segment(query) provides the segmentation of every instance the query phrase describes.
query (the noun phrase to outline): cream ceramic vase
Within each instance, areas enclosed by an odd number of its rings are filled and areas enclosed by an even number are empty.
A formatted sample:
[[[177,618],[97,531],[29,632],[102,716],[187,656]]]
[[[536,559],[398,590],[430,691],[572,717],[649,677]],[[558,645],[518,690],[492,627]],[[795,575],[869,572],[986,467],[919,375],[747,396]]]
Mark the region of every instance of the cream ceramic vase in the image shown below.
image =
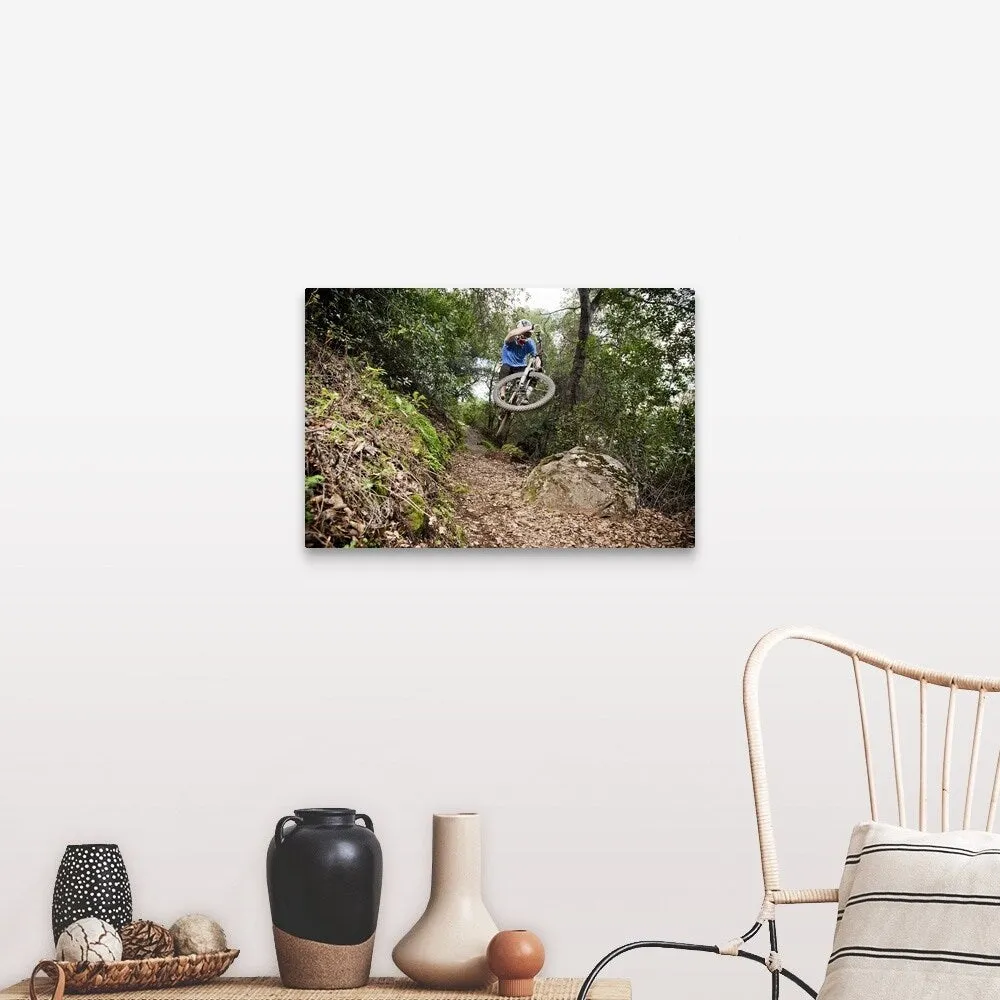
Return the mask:
[[[392,958],[398,968],[420,986],[441,989],[473,989],[491,984],[496,979],[487,964],[487,947],[499,930],[482,901],[481,870],[482,842],[480,816],[474,813],[435,814],[433,818],[433,848],[430,898],[423,915],[394,948]]]

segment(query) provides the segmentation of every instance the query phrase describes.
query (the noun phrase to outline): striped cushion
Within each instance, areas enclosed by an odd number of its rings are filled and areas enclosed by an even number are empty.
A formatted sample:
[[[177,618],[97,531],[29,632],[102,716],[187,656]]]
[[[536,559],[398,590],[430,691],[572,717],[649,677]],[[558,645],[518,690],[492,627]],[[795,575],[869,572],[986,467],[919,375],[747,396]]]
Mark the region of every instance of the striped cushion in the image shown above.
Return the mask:
[[[839,891],[838,917],[833,949],[819,1000],[1000,1000],[1000,836],[981,832],[922,833],[878,823],[863,823],[854,829]]]

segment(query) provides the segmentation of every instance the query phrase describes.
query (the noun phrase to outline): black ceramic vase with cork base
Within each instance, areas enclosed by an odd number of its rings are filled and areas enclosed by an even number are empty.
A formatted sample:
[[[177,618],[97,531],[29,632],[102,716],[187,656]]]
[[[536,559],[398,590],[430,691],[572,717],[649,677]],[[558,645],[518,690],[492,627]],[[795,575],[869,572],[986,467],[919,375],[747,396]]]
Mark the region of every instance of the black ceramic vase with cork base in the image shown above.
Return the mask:
[[[304,989],[343,989],[364,986],[369,980],[380,899],[382,876],[382,851],[369,816],[344,808],[307,808],[279,820],[267,852],[267,880],[276,952],[283,986]]]
[[[118,846],[114,844],[80,844],[67,846],[58,870],[53,894],[52,913],[53,940],[57,941],[61,933],[69,924],[86,917],[97,917],[119,929],[132,921],[132,899],[128,875]]]

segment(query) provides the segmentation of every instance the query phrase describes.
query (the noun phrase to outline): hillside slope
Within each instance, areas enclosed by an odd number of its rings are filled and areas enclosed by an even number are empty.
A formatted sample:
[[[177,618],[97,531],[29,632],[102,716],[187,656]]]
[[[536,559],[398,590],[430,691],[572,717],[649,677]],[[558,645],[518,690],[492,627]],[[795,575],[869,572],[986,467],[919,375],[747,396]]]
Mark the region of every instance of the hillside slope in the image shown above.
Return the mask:
[[[417,547],[462,545],[463,539],[455,519],[454,501],[445,471],[454,443],[454,434],[443,419],[434,420],[424,411],[425,403],[419,395],[402,396],[385,387],[380,370],[353,365],[337,353],[313,350],[307,360],[305,442],[305,539],[307,547]]]

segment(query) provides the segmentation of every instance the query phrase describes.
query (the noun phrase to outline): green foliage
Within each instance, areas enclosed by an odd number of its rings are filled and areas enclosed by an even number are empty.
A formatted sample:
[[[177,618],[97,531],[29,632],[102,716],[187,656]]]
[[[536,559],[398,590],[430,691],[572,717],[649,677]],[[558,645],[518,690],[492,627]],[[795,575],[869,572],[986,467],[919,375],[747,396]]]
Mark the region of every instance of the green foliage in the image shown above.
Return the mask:
[[[436,471],[442,471],[450,454],[451,446],[447,437],[439,433],[427,418],[414,409],[410,410],[406,405],[407,400],[402,403],[401,410],[406,416],[410,424],[417,432],[418,443],[417,450],[425,454],[428,465]]]
[[[369,366],[364,369],[361,378],[363,395],[373,406],[398,414],[415,433],[413,440],[413,452],[424,459],[436,473],[444,470],[454,444],[450,436],[438,430],[425,413],[421,412],[421,407],[427,405],[427,398],[416,390],[409,396],[400,395],[388,388],[383,381],[387,373],[382,369]]]
[[[513,291],[504,289],[448,289],[346,288],[342,289],[306,289],[306,340],[317,344],[335,347],[380,369],[388,386],[408,396],[415,392],[445,413],[453,409],[457,400],[467,395],[473,382],[480,376],[481,359],[492,357],[506,330]]]
[[[323,417],[327,415],[331,409],[338,401],[340,397],[339,393],[325,386],[320,388],[318,397],[313,402],[311,409],[314,415],[318,417]]]
[[[418,493],[408,497],[409,510],[406,516],[408,525],[411,532],[415,537],[419,537],[423,531],[427,523],[427,514],[426,503],[422,495]]]
[[[490,419],[494,409],[487,400],[476,397],[469,397],[460,401],[457,408],[457,417],[459,421],[484,433],[490,433]]]
[[[667,402],[694,387],[695,363],[695,327],[694,292],[690,289],[607,289],[603,301],[601,324],[607,332],[606,344],[627,356],[632,365],[643,363],[653,365],[656,376],[656,390],[660,401]]]
[[[500,452],[507,462],[524,461],[527,457],[524,451],[514,443],[506,443],[501,447]]]
[[[310,508],[310,501],[318,488],[324,483],[324,475],[307,475],[304,481],[305,503],[305,519],[307,525],[311,523],[314,518],[314,514]]]

